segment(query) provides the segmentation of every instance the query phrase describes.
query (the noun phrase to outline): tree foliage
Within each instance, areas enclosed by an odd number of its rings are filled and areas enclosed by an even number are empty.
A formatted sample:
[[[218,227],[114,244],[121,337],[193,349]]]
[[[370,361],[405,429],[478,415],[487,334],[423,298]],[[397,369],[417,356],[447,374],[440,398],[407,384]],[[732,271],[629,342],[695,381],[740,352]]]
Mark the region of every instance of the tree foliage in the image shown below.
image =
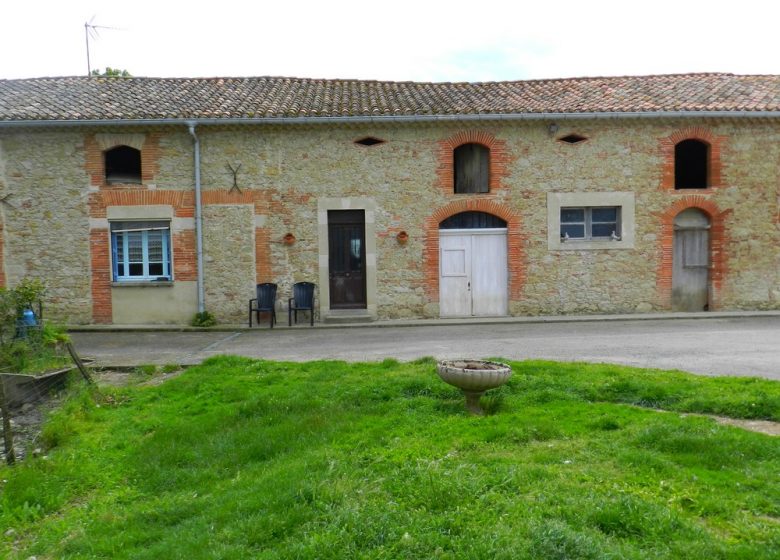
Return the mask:
[[[91,76],[102,77],[133,77],[127,70],[121,69],[116,68],[106,67],[104,72],[102,72],[98,69],[91,70]]]

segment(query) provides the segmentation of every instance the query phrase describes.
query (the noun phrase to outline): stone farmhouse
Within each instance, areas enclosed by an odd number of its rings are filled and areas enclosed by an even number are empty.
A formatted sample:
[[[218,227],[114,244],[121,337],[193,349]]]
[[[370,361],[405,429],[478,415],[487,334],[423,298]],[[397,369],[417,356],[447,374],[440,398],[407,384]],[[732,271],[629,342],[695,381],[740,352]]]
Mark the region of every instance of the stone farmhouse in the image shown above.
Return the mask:
[[[278,310],[284,311],[294,281],[315,282],[318,320],[417,318],[780,308],[780,76],[691,74],[482,83],[426,83],[274,78],[175,79],[78,77],[0,80],[0,284],[11,286],[28,276],[47,283],[46,314],[73,324],[184,324],[204,308],[223,322],[243,322],[257,282],[279,284]]]

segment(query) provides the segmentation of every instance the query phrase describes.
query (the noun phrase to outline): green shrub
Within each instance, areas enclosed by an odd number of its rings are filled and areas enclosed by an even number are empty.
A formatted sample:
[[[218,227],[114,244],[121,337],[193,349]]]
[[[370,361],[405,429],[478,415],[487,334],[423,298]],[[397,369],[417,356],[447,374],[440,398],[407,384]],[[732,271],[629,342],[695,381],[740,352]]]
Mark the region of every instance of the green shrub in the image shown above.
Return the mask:
[[[41,342],[45,345],[52,346],[56,346],[69,343],[71,340],[64,327],[48,324],[44,324],[38,332],[40,333]]]
[[[203,311],[195,314],[190,324],[195,327],[209,327],[213,326],[217,324],[216,320],[212,314],[207,311]]]
[[[7,343],[0,345],[0,370],[7,372],[11,372],[15,373],[24,372],[28,367],[33,351],[29,342],[25,340],[12,340]]]
[[[19,320],[26,309],[37,311],[37,306],[46,291],[43,283],[38,279],[25,278],[12,289],[0,288],[0,370],[17,373],[39,373],[63,367],[70,363],[70,358],[62,352],[61,346],[70,340],[64,328],[39,322],[37,326],[19,326]]]
[[[20,312],[27,308],[31,308],[36,304],[41,301],[46,289],[41,280],[25,278],[13,289],[14,296],[16,301],[17,311]]]

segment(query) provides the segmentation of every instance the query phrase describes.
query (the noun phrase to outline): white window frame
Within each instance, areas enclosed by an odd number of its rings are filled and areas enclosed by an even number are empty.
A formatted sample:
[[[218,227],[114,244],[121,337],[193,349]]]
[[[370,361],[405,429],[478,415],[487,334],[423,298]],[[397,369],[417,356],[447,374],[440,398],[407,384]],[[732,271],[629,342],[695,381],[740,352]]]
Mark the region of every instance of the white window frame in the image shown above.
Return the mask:
[[[575,222],[565,222],[561,220],[561,227],[567,224],[574,225],[582,225],[583,229],[583,237],[568,237],[570,238],[561,237],[562,242],[607,240],[611,241],[620,240],[622,228],[621,225],[621,206],[610,206],[606,207],[600,206],[581,206],[579,207],[561,207],[561,214],[567,210],[581,210],[583,214],[583,220]],[[593,220],[593,210],[598,210],[601,209],[614,209],[616,213],[616,218],[615,222],[598,222]],[[606,223],[615,223],[615,227],[612,231],[612,236],[593,236],[593,226]]]
[[[592,250],[633,249],[635,240],[635,200],[634,193],[628,192],[585,192],[581,193],[547,193],[548,249],[557,251],[578,250]],[[619,207],[620,236],[619,240],[608,238],[594,238],[561,240],[560,232],[561,220],[561,208],[595,208],[598,207]]]
[[[110,229],[112,260],[112,275],[113,281],[119,283],[173,281],[170,235],[171,225],[170,221],[161,221],[154,225],[150,225],[150,221],[133,221],[121,220],[127,225],[121,229]],[[142,265],[143,273],[139,275],[129,275],[130,265],[128,245],[129,238],[128,233],[141,233],[142,249]],[[149,242],[150,232],[161,232],[162,274],[158,275],[149,274]],[[118,250],[120,242],[122,244],[123,266],[124,274],[119,274]],[[135,223],[139,227],[134,227]]]

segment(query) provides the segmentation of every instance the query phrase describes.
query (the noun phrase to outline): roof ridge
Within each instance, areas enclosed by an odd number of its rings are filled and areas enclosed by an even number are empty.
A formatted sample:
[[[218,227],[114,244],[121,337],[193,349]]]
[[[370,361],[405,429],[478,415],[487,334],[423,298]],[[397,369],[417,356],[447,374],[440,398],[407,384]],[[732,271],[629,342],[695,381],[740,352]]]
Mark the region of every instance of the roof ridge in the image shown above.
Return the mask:
[[[729,72],[690,72],[688,73],[666,73],[658,74],[599,76],[577,76],[553,78],[539,78],[508,80],[465,81],[436,81],[390,80],[351,78],[324,78],[289,76],[187,76],[86,76],[81,75],[61,76],[47,76],[27,78],[0,78],[2,82],[60,81],[67,80],[89,81],[94,80],[165,81],[177,82],[184,81],[210,82],[217,81],[290,81],[312,83],[331,83],[335,82],[376,84],[429,85],[437,86],[442,85],[465,86],[503,84],[576,82],[589,81],[618,80],[644,80],[656,78],[719,77],[749,78],[754,77],[780,77],[775,74],[737,74]]]

